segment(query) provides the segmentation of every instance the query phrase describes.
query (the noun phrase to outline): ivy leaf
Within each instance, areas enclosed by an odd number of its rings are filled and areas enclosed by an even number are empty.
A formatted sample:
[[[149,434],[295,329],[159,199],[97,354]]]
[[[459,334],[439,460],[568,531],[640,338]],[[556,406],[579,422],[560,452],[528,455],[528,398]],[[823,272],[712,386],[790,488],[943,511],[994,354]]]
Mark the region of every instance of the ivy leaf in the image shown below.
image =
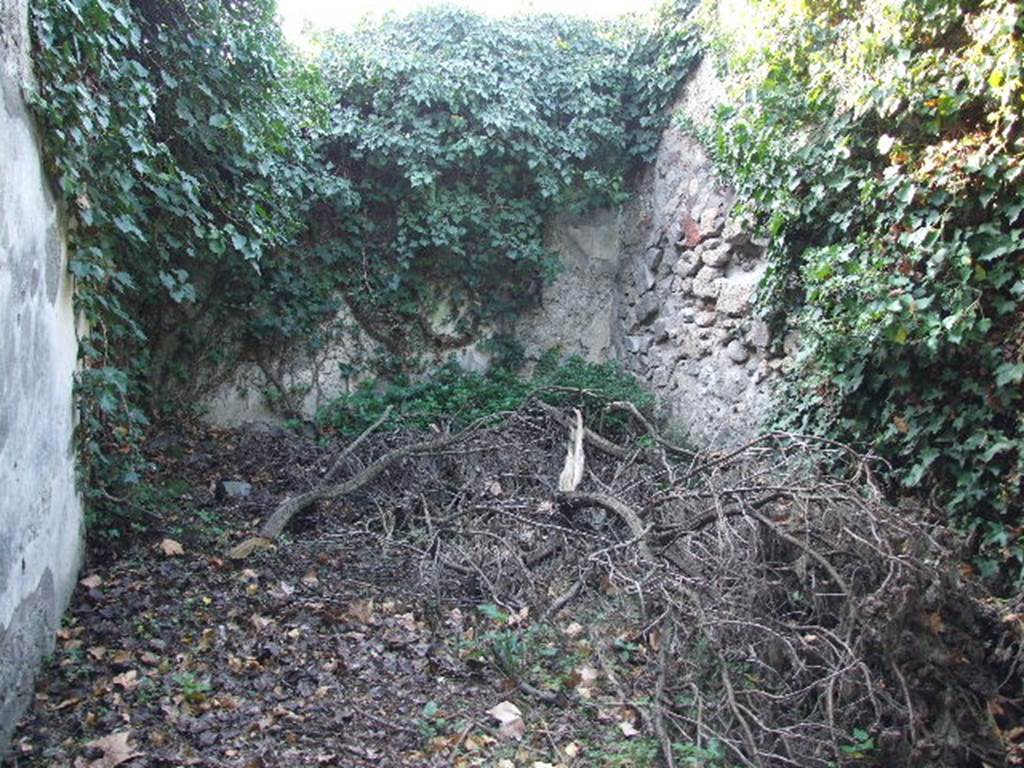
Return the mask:
[[[1016,384],[1021,382],[1024,377],[1024,363],[1017,363],[1009,362],[1001,365],[997,368],[995,373],[996,385],[1001,387],[1011,383]]]

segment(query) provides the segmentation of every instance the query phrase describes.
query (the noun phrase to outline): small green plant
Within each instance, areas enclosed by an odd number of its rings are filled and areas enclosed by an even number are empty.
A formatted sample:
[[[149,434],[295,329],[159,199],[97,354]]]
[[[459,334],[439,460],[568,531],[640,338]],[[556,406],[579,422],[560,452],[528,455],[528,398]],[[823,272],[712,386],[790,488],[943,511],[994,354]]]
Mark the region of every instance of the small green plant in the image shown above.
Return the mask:
[[[840,751],[847,757],[854,760],[866,759],[875,749],[875,743],[873,739],[867,731],[857,727],[852,733],[853,743],[841,746]]]
[[[626,422],[621,413],[605,411],[606,403],[613,401],[629,401],[642,411],[650,411],[654,399],[635,378],[613,363],[593,364],[574,356],[562,360],[556,349],[544,355],[529,378],[505,368],[496,368],[484,373],[465,371],[454,363],[448,363],[424,379],[415,382],[400,376],[389,382],[368,382],[352,394],[341,397],[325,406],[317,415],[317,421],[323,431],[333,431],[348,435],[358,434],[379,418],[388,407],[393,408],[386,425],[392,429],[407,427],[425,428],[442,420],[461,427],[476,420],[520,408],[531,396],[550,404],[580,407],[588,424],[597,429],[613,432]]]
[[[659,764],[659,746],[657,740],[637,736],[629,739],[619,738],[598,748],[591,748],[587,754],[592,763],[603,768],[652,768]]]
[[[211,689],[211,683],[207,680],[202,680],[198,678],[190,672],[182,672],[173,676],[173,680],[177,685],[180,690],[182,697],[188,702],[194,704],[204,702]]]
[[[431,700],[426,703],[421,711],[420,717],[415,720],[416,728],[424,742],[428,742],[438,736],[444,733],[448,726],[448,720],[442,716],[439,704],[435,701]]]
[[[694,768],[727,768],[727,763],[725,759],[725,749],[718,740],[712,739],[703,747],[688,742],[684,743],[680,742],[673,743],[672,748],[677,764]]]
[[[144,677],[139,684],[134,690],[134,697],[139,703],[148,705],[157,701],[165,691],[164,687],[158,684],[151,677]]]

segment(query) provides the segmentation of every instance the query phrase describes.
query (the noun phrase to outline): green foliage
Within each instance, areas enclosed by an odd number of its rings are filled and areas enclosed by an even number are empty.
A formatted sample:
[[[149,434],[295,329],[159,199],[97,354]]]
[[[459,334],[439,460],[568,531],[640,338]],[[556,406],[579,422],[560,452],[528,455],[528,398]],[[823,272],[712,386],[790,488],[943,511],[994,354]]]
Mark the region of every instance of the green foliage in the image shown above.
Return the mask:
[[[591,764],[603,768],[649,768],[659,764],[660,747],[654,738],[635,737],[627,739],[619,737],[595,748],[589,749],[586,754]]]
[[[593,364],[576,357],[561,361],[556,353],[548,353],[538,364],[531,378],[521,377],[509,369],[495,368],[485,373],[467,372],[454,363],[449,363],[422,380],[413,382],[401,377],[396,382],[366,382],[352,394],[338,398],[323,408],[317,415],[318,424],[326,431],[335,431],[345,435],[357,435],[377,420],[389,406],[393,409],[384,427],[390,429],[409,427],[423,429],[442,422],[460,427],[485,417],[517,409],[529,398],[535,396],[550,404],[580,407],[588,424],[598,429],[613,430],[623,424],[621,415],[605,413],[603,407],[608,401],[623,400],[633,402],[639,409],[649,411],[654,400],[632,376],[613,363]]]
[[[1024,562],[1020,525],[1024,460],[1024,346],[1024,143],[1022,127],[1024,49],[1021,4],[1007,0],[932,0],[922,3],[870,0],[795,4],[753,0],[754,17],[763,21],[755,36],[717,28],[733,51],[727,78],[737,96],[721,113],[707,140],[739,185],[749,214],[772,239],[763,307],[777,323],[787,318],[802,330],[805,348],[788,400],[799,404],[785,424],[865,444],[891,461],[906,488],[933,487],[958,521],[982,533],[983,563],[992,572],[1005,565],[1018,574]]]
[[[731,764],[726,759],[725,749],[717,739],[711,739],[706,746],[702,747],[692,743],[673,743],[672,748],[677,764],[684,766],[692,766],[696,768],[725,768]]]
[[[330,239],[348,276],[348,297],[364,322],[374,325],[393,344],[419,336],[441,347],[474,332],[482,320],[507,319],[535,299],[541,282],[554,266],[542,236],[547,217],[556,210],[587,209],[624,200],[626,175],[653,149],[665,121],[665,109],[697,53],[695,37],[673,7],[651,28],[628,20],[608,26],[566,17],[544,16],[492,20],[451,8],[430,9],[328,39],[320,61],[333,101],[327,150],[360,198],[356,215],[323,224],[322,239]],[[411,319],[435,311],[453,330],[442,335]]]
[[[441,734],[447,729],[449,724],[447,719],[442,715],[440,706],[436,701],[430,700],[422,708],[420,717],[415,720],[415,724],[421,738],[425,743]]]
[[[862,729],[858,728],[852,734],[855,741],[851,744],[841,746],[841,751],[844,755],[853,760],[859,760],[867,758],[876,748],[875,742],[868,732]]]
[[[212,689],[212,687],[209,681],[200,679],[190,672],[182,672],[173,676],[173,680],[179,688],[185,701],[195,704],[203,702]]]

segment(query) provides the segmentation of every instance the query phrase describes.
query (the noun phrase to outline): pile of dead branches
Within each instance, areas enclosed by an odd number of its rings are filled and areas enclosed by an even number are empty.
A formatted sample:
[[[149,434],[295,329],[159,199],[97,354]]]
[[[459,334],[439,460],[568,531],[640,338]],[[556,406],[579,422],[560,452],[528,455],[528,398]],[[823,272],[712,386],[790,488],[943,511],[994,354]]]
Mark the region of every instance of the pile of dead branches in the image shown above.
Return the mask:
[[[420,435],[367,433],[334,456],[319,486],[278,506],[257,536],[234,549],[239,559],[274,541],[293,517],[315,504],[343,506],[378,527],[383,546],[401,546],[418,569],[425,614],[455,603],[488,602],[550,622],[572,604],[599,600],[639,616],[652,649],[648,671],[621,694],[642,707],[649,732],[660,741],[665,764],[677,765],[674,744],[693,745],[696,754],[721,754],[718,765],[769,766],[902,765],[1006,765],[1009,758],[992,708],[1011,713],[1022,693],[1017,669],[1020,629],[958,571],[949,531],[917,510],[892,505],[879,485],[885,467],[841,444],[789,434],[771,434],[726,453],[691,452],[664,439],[628,404],[608,404],[624,418],[616,435],[601,436],[588,429],[581,415],[535,401],[522,409],[459,432]],[[523,689],[556,702],[524,678]]]

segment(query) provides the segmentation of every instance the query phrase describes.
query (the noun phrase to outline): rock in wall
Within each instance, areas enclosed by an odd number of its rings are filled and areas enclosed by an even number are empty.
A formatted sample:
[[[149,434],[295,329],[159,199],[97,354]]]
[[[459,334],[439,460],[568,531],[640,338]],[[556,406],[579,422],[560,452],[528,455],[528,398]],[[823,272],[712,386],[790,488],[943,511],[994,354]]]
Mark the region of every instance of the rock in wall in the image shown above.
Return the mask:
[[[35,126],[25,106],[24,91],[30,84],[27,0],[0,0],[0,90],[4,104],[0,116],[0,411],[0,756],[18,716],[32,695],[34,675],[41,657],[52,649],[54,634],[75,582],[81,556],[82,512],[74,477],[72,385],[77,356],[71,285],[65,269],[65,248],[58,212],[43,172]]]
[[[616,325],[616,298],[619,293],[621,254],[619,233],[620,215],[617,211],[600,210],[585,215],[557,217],[548,228],[547,243],[559,256],[560,269],[555,279],[544,286],[540,306],[518,320],[516,335],[526,352],[528,358],[535,358],[554,347],[558,347],[566,354],[576,354],[592,362],[603,362],[615,356],[613,333]]]

